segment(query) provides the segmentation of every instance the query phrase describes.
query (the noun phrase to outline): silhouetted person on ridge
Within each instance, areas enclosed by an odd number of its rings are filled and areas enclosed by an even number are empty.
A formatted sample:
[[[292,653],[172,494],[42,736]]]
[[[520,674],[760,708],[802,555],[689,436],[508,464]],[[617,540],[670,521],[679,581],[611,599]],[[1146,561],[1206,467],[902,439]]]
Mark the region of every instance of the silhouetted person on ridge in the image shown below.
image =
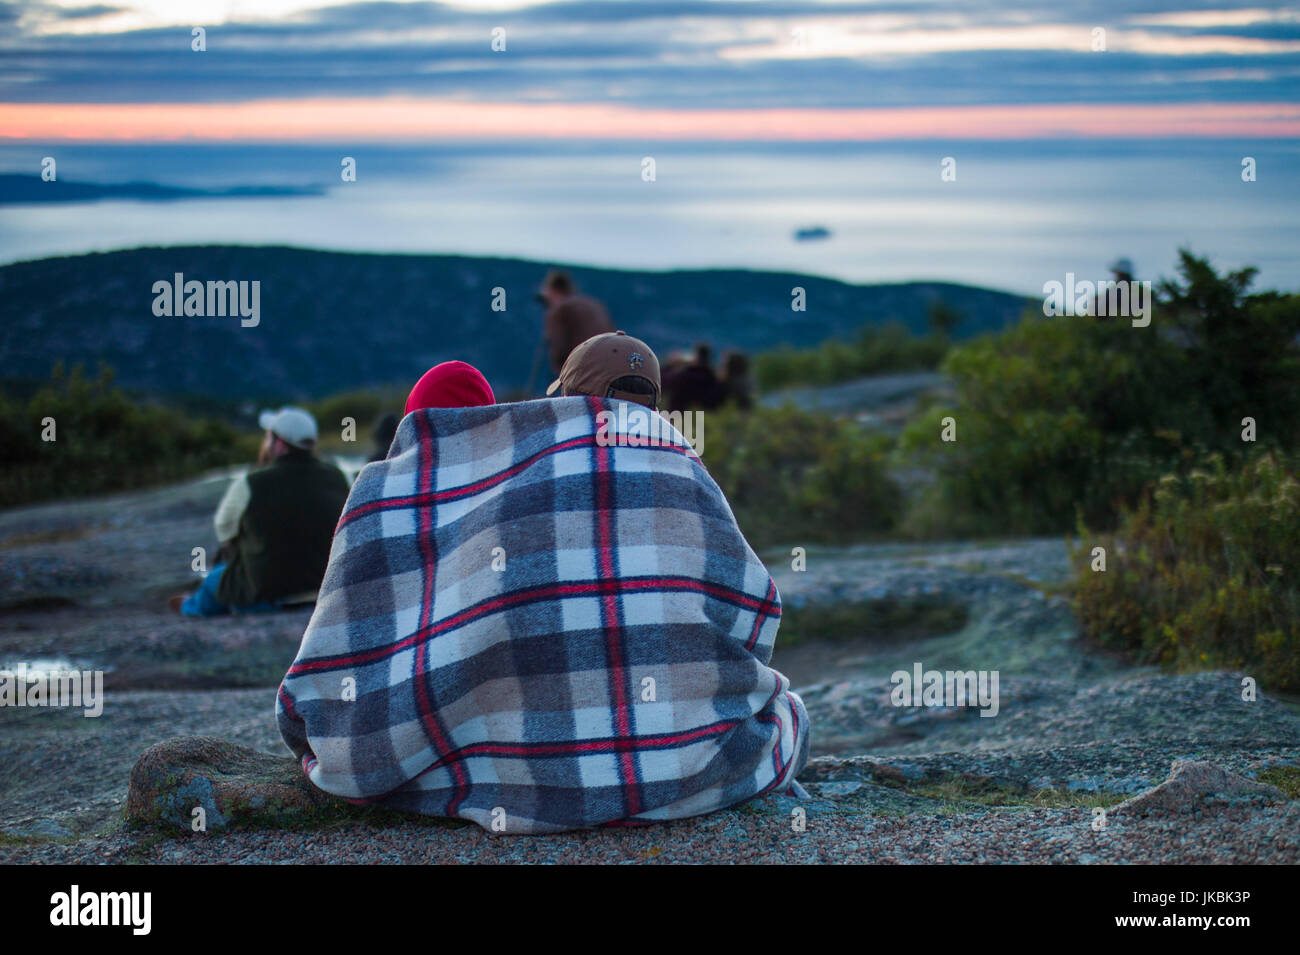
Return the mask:
[[[1134,268],[1131,260],[1126,257],[1121,257],[1114,261],[1109,267],[1112,274],[1112,282],[1126,284],[1134,282]],[[1092,303],[1092,317],[1115,318],[1111,313],[1108,293],[1106,289],[1099,287]],[[1121,303],[1128,301],[1127,293],[1119,299]]]

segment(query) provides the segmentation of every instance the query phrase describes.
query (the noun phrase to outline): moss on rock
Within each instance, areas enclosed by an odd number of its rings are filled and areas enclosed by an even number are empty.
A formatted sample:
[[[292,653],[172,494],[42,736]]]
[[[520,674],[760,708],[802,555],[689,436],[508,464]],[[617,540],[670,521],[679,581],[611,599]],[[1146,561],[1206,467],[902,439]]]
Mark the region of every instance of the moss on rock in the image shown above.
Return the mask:
[[[273,756],[214,737],[175,737],[154,745],[141,755],[131,770],[126,815],[131,824],[167,831],[191,832],[195,809],[203,808],[207,832],[261,825],[292,825],[331,816],[349,805],[312,785],[293,758]]]

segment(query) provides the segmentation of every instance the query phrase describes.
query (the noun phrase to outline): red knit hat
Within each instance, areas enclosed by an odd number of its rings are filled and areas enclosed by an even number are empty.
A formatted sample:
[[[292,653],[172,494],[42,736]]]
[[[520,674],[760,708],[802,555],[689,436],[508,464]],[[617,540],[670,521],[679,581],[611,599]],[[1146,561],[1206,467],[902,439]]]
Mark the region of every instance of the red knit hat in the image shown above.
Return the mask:
[[[405,413],[424,408],[461,408],[491,405],[495,403],[495,396],[485,377],[473,366],[461,361],[449,361],[434,366],[421,377],[412,390],[406,402]]]

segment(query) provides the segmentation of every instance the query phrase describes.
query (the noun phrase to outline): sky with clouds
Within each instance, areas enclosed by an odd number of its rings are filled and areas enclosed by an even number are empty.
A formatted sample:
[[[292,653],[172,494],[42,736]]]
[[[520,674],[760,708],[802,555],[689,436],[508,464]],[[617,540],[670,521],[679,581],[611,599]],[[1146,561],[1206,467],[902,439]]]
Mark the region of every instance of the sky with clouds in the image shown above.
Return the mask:
[[[488,138],[849,139],[1195,136],[1300,137],[1300,4],[1250,2],[1234,7],[1219,0],[1011,0],[836,2],[832,0],[566,0],[537,3],[340,2],[336,0],[0,0],[0,140],[276,140]],[[206,52],[190,49],[194,26],[206,28]],[[505,51],[492,51],[492,30],[505,28]],[[1104,29],[1105,51],[1093,48]]]

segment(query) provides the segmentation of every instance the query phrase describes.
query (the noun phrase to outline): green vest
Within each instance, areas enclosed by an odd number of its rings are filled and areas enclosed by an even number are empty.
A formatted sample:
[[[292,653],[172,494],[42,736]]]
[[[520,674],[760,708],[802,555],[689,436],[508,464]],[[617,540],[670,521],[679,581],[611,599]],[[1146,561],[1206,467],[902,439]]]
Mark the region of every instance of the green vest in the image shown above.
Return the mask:
[[[217,599],[230,606],[247,606],[319,589],[329,557],[334,531],[349,493],[349,483],[339,468],[303,451],[291,451],[276,459],[270,466],[249,473],[250,499],[240,523],[231,558],[217,588]]]

